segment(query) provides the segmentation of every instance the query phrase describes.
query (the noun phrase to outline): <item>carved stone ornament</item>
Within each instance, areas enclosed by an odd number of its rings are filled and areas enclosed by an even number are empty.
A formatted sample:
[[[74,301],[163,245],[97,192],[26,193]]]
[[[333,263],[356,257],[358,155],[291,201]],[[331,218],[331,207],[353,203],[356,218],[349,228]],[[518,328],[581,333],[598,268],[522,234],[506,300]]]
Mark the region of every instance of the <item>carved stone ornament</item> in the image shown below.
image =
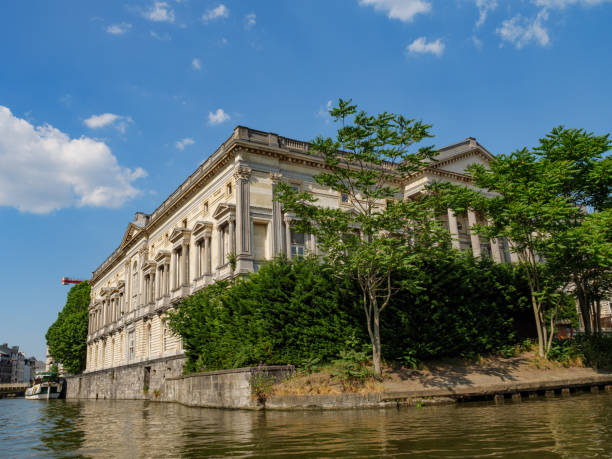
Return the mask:
[[[282,178],[282,174],[278,172],[270,172],[269,176],[271,180],[274,184],[277,184],[281,182]]]
[[[250,167],[242,165],[238,165],[235,169],[234,174],[235,179],[238,180],[247,180],[249,179],[252,172],[252,170]]]

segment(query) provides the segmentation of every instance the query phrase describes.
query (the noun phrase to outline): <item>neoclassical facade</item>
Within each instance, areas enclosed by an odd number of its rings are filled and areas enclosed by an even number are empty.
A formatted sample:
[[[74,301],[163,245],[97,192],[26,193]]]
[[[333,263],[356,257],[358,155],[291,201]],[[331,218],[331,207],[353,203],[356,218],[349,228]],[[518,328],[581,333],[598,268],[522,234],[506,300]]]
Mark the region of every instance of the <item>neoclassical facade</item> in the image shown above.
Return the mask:
[[[172,334],[164,320],[168,310],[185,297],[214,282],[232,276],[229,254],[235,254],[236,266],[234,274],[243,274],[257,270],[261,264],[283,253],[289,258],[317,251],[315,238],[292,231],[292,219],[273,198],[274,188],[281,181],[313,194],[321,205],[331,207],[349,206],[345,197],[317,184],[313,178],[324,166],[322,159],[308,154],[309,144],[270,133],[237,126],[230,137],[151,214],[137,213],[134,220],[128,224],[119,247],[94,271],[91,280],[91,295],[86,372],[183,355],[181,339]],[[440,149],[437,162],[409,180],[403,187],[403,198],[409,198],[433,181],[447,181],[469,185],[470,177],[464,172],[467,166],[475,162],[486,164],[493,156],[473,138]],[[480,217],[473,211],[458,216],[449,210],[444,222],[452,233],[454,247],[461,249],[471,248],[476,256],[487,254],[498,262],[511,260],[508,247],[497,241],[485,241],[469,229]]]

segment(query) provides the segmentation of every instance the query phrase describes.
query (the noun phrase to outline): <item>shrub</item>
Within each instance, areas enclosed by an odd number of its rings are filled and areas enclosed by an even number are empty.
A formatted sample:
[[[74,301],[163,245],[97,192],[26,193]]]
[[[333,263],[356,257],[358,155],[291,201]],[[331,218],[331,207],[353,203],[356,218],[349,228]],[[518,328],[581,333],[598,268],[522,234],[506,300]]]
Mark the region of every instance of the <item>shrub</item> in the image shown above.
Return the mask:
[[[451,253],[446,259],[422,260],[420,287],[418,291],[399,291],[383,318],[383,354],[387,360],[404,360],[413,367],[416,361],[442,357],[469,357],[481,354],[496,352],[501,349],[508,351],[518,340],[520,334],[517,325],[523,321],[524,316],[529,317],[528,292],[527,284],[520,271],[508,264],[497,264],[486,258],[479,260],[468,254]],[[401,275],[398,280],[401,284]]]
[[[223,281],[211,286],[183,301],[178,309],[170,318],[170,327],[183,337],[184,346],[188,360],[186,371],[194,371],[241,367],[260,363],[271,364],[290,364],[299,365],[306,361],[329,361],[337,356],[345,347],[345,341],[356,335],[361,342],[363,337],[349,284],[335,277],[329,267],[319,264],[315,259],[306,259],[290,262],[284,259],[278,259],[263,265],[259,271],[231,285]]]

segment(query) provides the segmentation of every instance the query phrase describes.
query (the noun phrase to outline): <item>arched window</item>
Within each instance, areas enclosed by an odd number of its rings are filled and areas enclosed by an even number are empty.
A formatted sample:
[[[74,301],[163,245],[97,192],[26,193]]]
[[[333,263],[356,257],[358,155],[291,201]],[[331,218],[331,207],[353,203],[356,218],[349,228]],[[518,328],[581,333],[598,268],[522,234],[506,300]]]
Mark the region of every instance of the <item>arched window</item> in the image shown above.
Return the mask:
[[[168,332],[166,324],[163,321],[162,323],[162,351],[166,353],[167,349]]]

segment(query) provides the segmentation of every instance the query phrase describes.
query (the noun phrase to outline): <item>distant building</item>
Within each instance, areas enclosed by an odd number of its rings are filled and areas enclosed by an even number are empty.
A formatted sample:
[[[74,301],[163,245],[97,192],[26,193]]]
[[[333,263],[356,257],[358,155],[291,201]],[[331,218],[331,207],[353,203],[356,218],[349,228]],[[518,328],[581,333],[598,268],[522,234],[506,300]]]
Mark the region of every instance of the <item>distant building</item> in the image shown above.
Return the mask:
[[[0,383],[30,383],[34,378],[37,359],[33,357],[26,358],[24,354],[19,351],[19,346],[8,347],[8,343],[3,343],[0,347]]]

